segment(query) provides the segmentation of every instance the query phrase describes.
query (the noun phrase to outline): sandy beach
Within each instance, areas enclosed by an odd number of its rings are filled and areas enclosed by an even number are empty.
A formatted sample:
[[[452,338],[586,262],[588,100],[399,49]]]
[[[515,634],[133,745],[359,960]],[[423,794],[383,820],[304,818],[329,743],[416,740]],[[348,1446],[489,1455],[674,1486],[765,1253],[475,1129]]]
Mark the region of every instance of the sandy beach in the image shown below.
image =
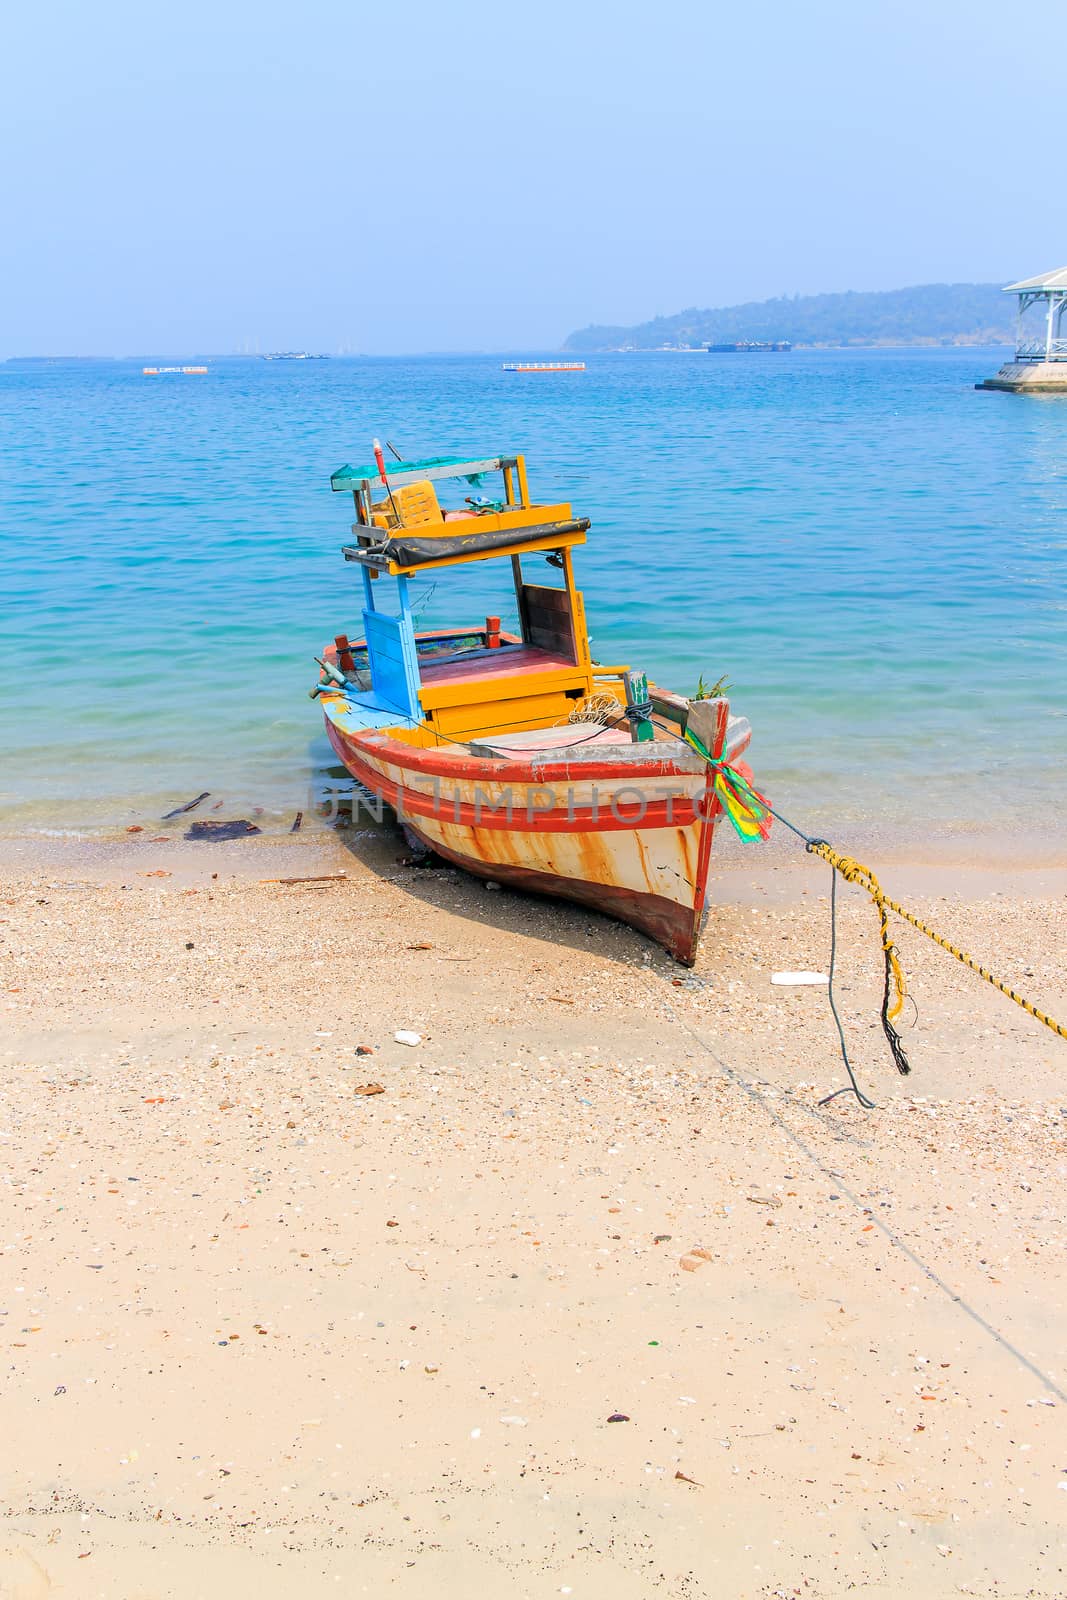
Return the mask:
[[[233,844],[4,842],[0,921],[3,1202],[0,1594],[6,1599],[211,1600],[227,1595],[574,1596],[574,1600],[868,1595],[1061,1597],[1065,1594],[1067,1344],[1063,1244],[1066,1045],[906,926],[897,938],[916,1006],[907,1010],[911,1077],[895,1073],[876,1019],[881,976],[874,911],[854,890],[842,893],[840,998],[858,1073],[879,1109],[818,1100],[845,1081],[824,989],[773,987],[772,971],[827,966],[829,871],[781,842],[756,858],[725,848],[699,965],[686,974],[640,936],[586,912],[484,887],[454,871],[406,867],[396,833],[353,830]],[[878,861],[884,884],[1055,1016],[1067,1013],[1067,857],[984,864],[980,849]]]

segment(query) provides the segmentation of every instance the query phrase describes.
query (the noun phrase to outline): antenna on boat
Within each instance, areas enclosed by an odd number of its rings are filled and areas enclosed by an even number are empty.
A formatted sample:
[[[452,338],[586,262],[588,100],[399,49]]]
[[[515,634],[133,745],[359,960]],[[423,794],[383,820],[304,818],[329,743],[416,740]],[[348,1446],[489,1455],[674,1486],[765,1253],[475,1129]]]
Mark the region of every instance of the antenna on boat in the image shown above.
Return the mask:
[[[373,452],[382,483],[386,490],[391,508],[397,524],[401,526],[401,519],[388,482],[380,439],[374,438],[373,443]]]
[[[404,459],[393,443],[386,439],[386,446],[390,451],[397,461],[402,463]]]

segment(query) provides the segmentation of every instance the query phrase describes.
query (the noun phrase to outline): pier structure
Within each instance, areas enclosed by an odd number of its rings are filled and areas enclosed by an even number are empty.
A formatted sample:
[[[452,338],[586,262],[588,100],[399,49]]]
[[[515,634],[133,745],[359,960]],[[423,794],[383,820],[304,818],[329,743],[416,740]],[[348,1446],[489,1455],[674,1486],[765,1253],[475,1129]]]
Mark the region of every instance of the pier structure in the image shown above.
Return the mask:
[[[1067,392],[1067,331],[1064,324],[1064,314],[1067,309],[1067,267],[1009,285],[1004,292],[1018,295],[1015,356],[992,377],[984,380],[974,387],[984,389],[1035,392]],[[1026,313],[1036,306],[1040,307],[1041,320],[1035,329],[1035,319],[1026,320]]]

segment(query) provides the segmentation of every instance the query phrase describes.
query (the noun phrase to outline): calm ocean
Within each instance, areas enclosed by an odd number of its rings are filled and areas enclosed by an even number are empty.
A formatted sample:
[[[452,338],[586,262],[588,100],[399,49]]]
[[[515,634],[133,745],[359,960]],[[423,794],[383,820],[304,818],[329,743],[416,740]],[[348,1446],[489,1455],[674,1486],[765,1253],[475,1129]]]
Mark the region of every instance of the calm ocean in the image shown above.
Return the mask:
[[[590,357],[585,374],[520,376],[502,373],[500,357],[336,359],[303,363],[213,360],[207,376],[142,377],[140,361],[0,365],[0,825],[7,830],[98,828],[151,817],[207,788],[239,813],[262,805],[269,825],[286,826],[330,761],[319,710],[307,697],[315,652],[340,629],[358,633],[359,576],[341,560],[352,500],[330,493],[330,470],[367,459],[372,435],[391,438],[405,455],[525,451],[536,499],[569,499],[594,525],[578,566],[597,658],[645,667],[659,682],[686,692],[726,672],[735,707],[754,722],[751,764],[774,799],[804,822],[862,817],[916,833],[985,819],[1030,830],[1061,817],[1067,745],[1067,399],[974,392],[973,383],[1000,364],[1001,351],[938,350]],[[426,621],[472,621],[500,605],[489,567],[417,586]]]

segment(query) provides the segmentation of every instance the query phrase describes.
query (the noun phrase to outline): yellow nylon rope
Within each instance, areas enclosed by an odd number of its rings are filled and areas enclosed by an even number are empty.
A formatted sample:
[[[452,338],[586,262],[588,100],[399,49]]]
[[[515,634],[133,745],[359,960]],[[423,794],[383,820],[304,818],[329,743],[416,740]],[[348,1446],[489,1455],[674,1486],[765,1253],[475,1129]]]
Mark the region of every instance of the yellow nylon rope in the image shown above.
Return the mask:
[[[893,974],[896,999],[892,1009],[886,1013],[890,1020],[898,1016],[907,992],[905,978],[889,936],[887,911],[892,911],[913,926],[1060,1037],[1067,1040],[1067,1028],[1034,1005],[993,974],[973,957],[939,934],[922,920],[885,895],[876,876],[869,868],[850,857],[841,855],[823,841],[812,841],[808,846],[809,851],[823,858],[848,881],[859,885],[869,893],[879,912],[882,945]]]

